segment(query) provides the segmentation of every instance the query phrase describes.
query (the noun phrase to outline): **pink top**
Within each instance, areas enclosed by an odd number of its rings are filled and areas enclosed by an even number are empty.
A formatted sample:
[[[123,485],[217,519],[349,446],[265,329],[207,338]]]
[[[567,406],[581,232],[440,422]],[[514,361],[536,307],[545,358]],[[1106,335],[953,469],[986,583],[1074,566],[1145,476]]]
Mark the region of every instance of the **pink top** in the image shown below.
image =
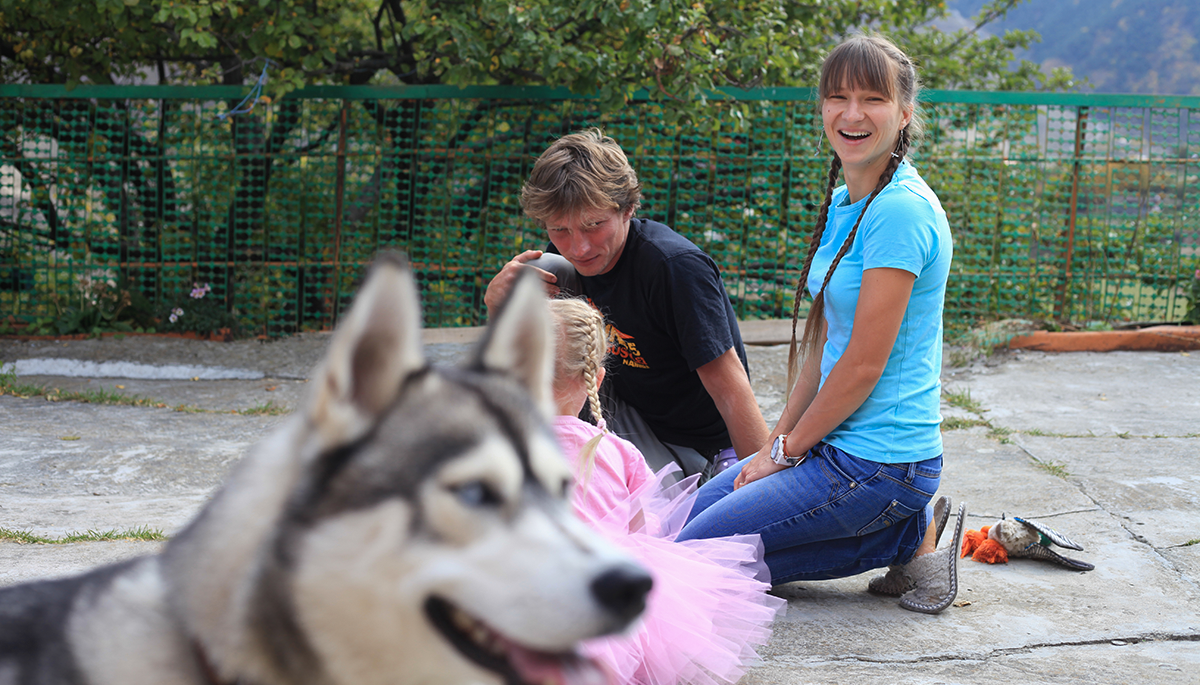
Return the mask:
[[[598,428],[573,416],[556,416],[553,421],[555,433],[579,480],[573,502],[577,514],[588,523],[595,523],[627,501],[632,494],[656,478],[633,443],[609,433],[598,445],[590,474],[584,474],[578,461],[585,444],[597,434]]]

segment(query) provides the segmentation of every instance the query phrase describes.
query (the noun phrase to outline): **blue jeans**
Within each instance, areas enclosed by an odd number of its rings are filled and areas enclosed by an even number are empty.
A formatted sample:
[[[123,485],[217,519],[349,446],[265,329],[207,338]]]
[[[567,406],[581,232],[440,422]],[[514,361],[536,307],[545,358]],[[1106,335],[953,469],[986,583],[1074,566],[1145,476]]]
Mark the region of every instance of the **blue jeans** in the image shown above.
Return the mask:
[[[724,471],[700,488],[692,513],[676,540],[717,537],[735,534],[760,534],[765,550],[765,559],[775,585],[798,580],[818,580],[845,577],[892,564],[905,564],[913,557],[932,518],[931,500],[939,485],[943,457],[907,464],[882,464],[858,458],[820,442],[801,465],[762,478],[734,491],[733,484],[746,460]]]

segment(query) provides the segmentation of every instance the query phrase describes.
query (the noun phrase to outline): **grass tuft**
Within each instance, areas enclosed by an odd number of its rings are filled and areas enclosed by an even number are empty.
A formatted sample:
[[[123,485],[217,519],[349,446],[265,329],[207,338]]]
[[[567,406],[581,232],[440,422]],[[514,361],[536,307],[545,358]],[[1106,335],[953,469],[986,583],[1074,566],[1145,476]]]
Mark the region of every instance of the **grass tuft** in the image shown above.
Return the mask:
[[[989,424],[989,437],[997,440],[1002,444],[1011,444],[1012,442],[1008,436],[1015,432],[1011,429],[1000,426],[996,426]]]
[[[249,408],[237,411],[238,414],[245,415],[264,415],[275,416],[287,414],[290,410],[285,406],[276,404],[273,400],[269,400],[264,403],[261,403]]]
[[[243,415],[281,415],[289,413],[289,409],[272,401],[268,401],[243,410],[226,411],[205,409],[191,405],[180,404],[173,407],[159,400],[133,395],[128,395],[103,388],[83,391],[61,391],[60,389],[18,382],[15,372],[15,364],[7,366],[0,364],[0,395],[6,394],[22,398],[31,398],[40,397],[50,402],[69,401],[94,404],[156,408],[169,408],[181,413],[235,413]]]
[[[944,419],[941,425],[942,431],[959,430],[979,426],[990,427],[989,422],[983,419],[975,418],[950,417]]]
[[[0,540],[14,542],[22,544],[66,544],[80,542],[126,540],[143,541],[164,541],[168,538],[158,529],[153,529],[146,526],[142,526],[134,529],[101,531],[89,530],[82,533],[74,532],[58,538],[54,538],[37,535],[26,531],[0,527]]]
[[[1070,475],[1065,466],[1060,463],[1052,461],[1045,461],[1041,460],[1029,454],[1030,458],[1036,467],[1052,475],[1065,479]]]
[[[943,397],[950,406],[962,409],[977,414],[982,414],[984,410],[981,404],[977,401],[971,398],[969,389],[961,391],[943,391]]]

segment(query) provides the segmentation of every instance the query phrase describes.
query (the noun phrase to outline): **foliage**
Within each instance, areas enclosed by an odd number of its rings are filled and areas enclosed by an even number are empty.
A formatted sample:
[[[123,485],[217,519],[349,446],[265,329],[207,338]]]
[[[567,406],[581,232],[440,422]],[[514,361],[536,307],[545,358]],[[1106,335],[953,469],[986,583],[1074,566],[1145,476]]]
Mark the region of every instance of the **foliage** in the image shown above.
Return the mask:
[[[1073,89],[1080,86],[1070,68],[1056,67],[1044,71],[1040,64],[1026,59],[1014,60],[1014,54],[1040,41],[1040,35],[1034,30],[1006,30],[1000,35],[986,34],[985,28],[1002,19],[1023,0],[989,0],[984,2],[970,21],[970,27],[951,32],[931,30],[913,30],[902,43],[916,59],[927,87],[948,90],[1045,90],[1056,91]],[[937,18],[946,17],[944,8]]]
[[[1200,325],[1200,269],[1197,269],[1191,282],[1190,287],[1186,294],[1189,305],[1188,309],[1183,316],[1182,322],[1186,324]]]
[[[746,151],[793,144],[811,130],[811,105],[706,99],[715,87],[805,86],[814,84],[821,57],[842,37],[865,28],[891,36],[917,58],[927,87],[1058,89],[1072,85],[1066,75],[1045,76],[1028,64],[1010,70],[1013,49],[1034,38],[1026,32],[991,38],[981,31],[1022,0],[990,0],[970,27],[946,34],[933,27],[947,13],[944,0],[825,0],[820,2],[665,0],[475,0],[80,0],[67,12],[46,12],[44,0],[0,0],[0,79],[7,83],[105,84],[139,82],[249,85],[266,69],[269,106],[219,121],[214,115],[229,104],[162,100],[143,110],[135,101],[10,99],[0,111],[6,169],[16,169],[31,198],[13,224],[0,220],[0,234],[18,235],[22,263],[46,263],[48,253],[70,251],[80,262],[112,264],[182,262],[199,265],[182,277],[220,282],[222,306],[180,298],[158,309],[164,330],[200,330],[227,327],[212,321],[232,309],[250,321],[274,316],[281,324],[271,334],[329,326],[349,295],[348,272],[316,265],[361,263],[379,245],[425,240],[432,246],[414,258],[469,268],[425,283],[426,292],[460,308],[441,324],[475,323],[479,304],[468,296],[523,226],[514,204],[501,208],[497,196],[515,197],[518,188],[501,177],[567,124],[603,123],[627,145],[649,139]],[[715,172],[703,162],[655,177],[643,156],[638,168],[648,184],[695,183],[695,220],[680,229],[722,247],[747,266],[775,269],[767,250],[720,227],[750,220],[775,231],[780,247],[807,222],[767,227],[776,207],[812,205],[809,188],[758,206],[740,199],[747,184],[775,184],[781,169],[726,176],[729,186],[708,185]],[[547,85],[597,96],[554,124],[547,108],[492,101],[330,100],[279,99],[293,89],[316,84]],[[336,195],[332,151],[344,130],[349,142],[344,195]],[[148,296],[169,298],[176,273],[140,282]],[[469,155],[505,149],[509,164],[467,166]],[[0,270],[0,296],[20,300],[21,273],[9,268],[10,296]],[[790,119],[768,138],[737,124]],[[760,296],[780,310],[791,289],[777,287]],[[397,193],[423,203],[422,213],[398,211]],[[476,241],[479,255],[451,255],[447,246]],[[623,107],[638,89],[646,89],[655,103]],[[278,263],[280,271],[255,273],[231,265]],[[339,232],[375,231],[368,241],[338,241]],[[724,209],[706,210],[727,188],[735,199]],[[396,152],[451,150],[449,158],[423,152],[399,163]],[[203,142],[212,156],[172,156]],[[88,194],[63,192],[71,183],[89,187]],[[454,182],[413,190],[455,173]],[[89,160],[85,170],[67,169],[74,159]],[[380,152],[355,158],[355,145]],[[495,112],[510,106],[506,122]]]
[[[184,296],[177,297],[159,312],[159,329],[168,332],[193,332],[201,334],[208,334],[227,328],[236,335],[240,328],[238,318],[226,310],[224,303],[216,297],[209,297],[212,285],[208,283],[203,284],[195,283],[191,292]]]
[[[1010,71],[1014,49],[1027,47],[1037,36],[1028,31],[986,37],[979,29],[1001,18],[1022,0],[991,0],[983,5],[971,28],[945,34],[931,25],[948,15],[944,0],[837,0],[809,3],[751,0],[724,2],[693,0],[478,0],[470,3],[452,0],[81,0],[68,12],[45,12],[44,0],[0,0],[0,76],[4,81],[71,84],[143,81],[155,74],[160,82],[245,84],[257,78],[265,58],[272,62],[267,93],[274,98],[307,84],[357,83],[551,85],[598,96],[604,110],[621,106],[636,89],[647,88],[655,99],[670,102],[668,112],[696,115],[705,110],[704,93],[718,87],[812,85],[823,53],[844,36],[867,27],[890,36],[917,57],[928,85],[939,88],[1058,89],[1072,86],[1069,73],[1058,71],[1044,77],[1034,64],[1022,62]]]
[[[44,317],[35,322],[26,332],[35,335],[64,335],[81,334],[96,335],[109,332],[152,332],[154,320],[151,314],[152,305],[138,290],[125,281],[118,285],[115,276],[108,270],[96,269],[77,276],[74,286],[67,295],[55,297],[56,313],[53,317]]]

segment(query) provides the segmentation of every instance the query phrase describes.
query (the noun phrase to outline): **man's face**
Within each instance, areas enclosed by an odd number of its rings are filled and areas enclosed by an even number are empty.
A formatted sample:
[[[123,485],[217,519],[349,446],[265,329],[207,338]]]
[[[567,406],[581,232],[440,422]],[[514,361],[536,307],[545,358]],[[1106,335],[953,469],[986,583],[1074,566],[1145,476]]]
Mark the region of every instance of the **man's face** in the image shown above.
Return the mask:
[[[628,235],[629,223],[634,211],[632,207],[624,211],[617,209],[586,209],[579,212],[557,215],[546,221],[546,228],[551,241],[562,256],[568,260],[582,276],[594,276],[607,273],[614,268],[623,250]]]

